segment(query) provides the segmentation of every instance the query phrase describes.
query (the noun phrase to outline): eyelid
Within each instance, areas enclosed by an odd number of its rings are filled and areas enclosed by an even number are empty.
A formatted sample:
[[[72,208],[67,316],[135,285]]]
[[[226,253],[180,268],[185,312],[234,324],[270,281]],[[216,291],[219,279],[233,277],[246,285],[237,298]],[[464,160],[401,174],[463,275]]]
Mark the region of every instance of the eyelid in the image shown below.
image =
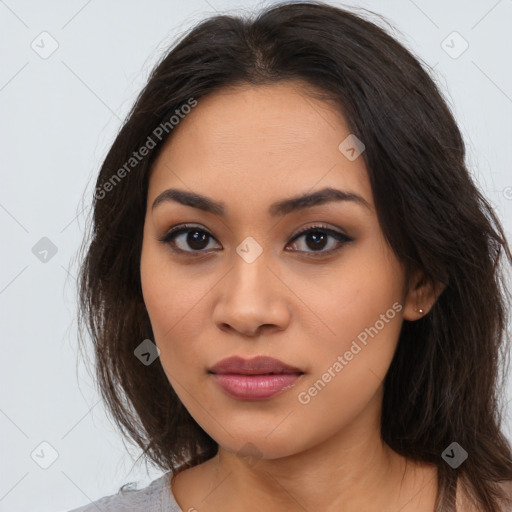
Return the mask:
[[[162,237],[158,237],[157,240],[169,246],[172,251],[177,254],[186,254],[195,257],[203,256],[209,253],[207,251],[186,251],[172,246],[172,239],[180,235],[189,231],[196,230],[205,233],[209,237],[216,240],[216,238],[206,229],[198,225],[185,224],[175,226],[166,232]]]
[[[347,234],[343,232],[343,230],[338,231],[339,228],[334,229],[323,223],[317,223],[319,224],[309,225],[300,229],[291,239],[290,241],[293,241],[300,236],[305,233],[316,230],[325,232],[334,236],[334,235],[348,239],[351,238]]]
[[[325,233],[329,236],[336,239],[338,243],[337,247],[323,251],[303,251],[295,250],[286,252],[296,252],[307,257],[326,257],[338,251],[346,244],[355,240],[349,236],[340,228],[334,229],[320,222],[303,228],[293,235],[289,240],[287,247],[301,236],[310,232],[320,231]],[[211,250],[208,251],[204,250],[193,251],[183,250],[172,246],[172,240],[178,236],[189,231],[196,230],[205,234],[218,242],[216,238],[211,234],[209,230],[199,225],[185,224],[175,226],[166,232],[162,237],[158,237],[157,240],[169,246],[172,251],[180,255],[188,255],[194,257],[204,256],[210,254]]]

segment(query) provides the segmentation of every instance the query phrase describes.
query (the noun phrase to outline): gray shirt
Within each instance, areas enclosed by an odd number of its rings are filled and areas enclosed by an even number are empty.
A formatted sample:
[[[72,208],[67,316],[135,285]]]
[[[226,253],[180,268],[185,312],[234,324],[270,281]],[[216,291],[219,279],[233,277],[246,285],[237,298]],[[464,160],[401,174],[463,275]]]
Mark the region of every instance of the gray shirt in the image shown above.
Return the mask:
[[[172,492],[170,484],[170,480],[172,473],[171,471],[152,481],[148,486],[141,489],[131,489],[126,486],[121,487],[117,494],[106,496],[89,504],[68,512],[183,512],[177,503]]]

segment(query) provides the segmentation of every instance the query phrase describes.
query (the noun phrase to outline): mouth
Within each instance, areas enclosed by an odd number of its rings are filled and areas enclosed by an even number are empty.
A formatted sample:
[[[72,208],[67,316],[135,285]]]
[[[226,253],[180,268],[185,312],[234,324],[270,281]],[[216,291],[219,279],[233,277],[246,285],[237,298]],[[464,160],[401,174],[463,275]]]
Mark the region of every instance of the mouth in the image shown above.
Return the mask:
[[[273,358],[261,356],[248,360],[235,356],[220,361],[207,371],[212,375],[223,391],[232,398],[251,401],[271,398],[293,387],[300,378],[304,375],[304,371],[296,367],[286,364],[279,360]]]

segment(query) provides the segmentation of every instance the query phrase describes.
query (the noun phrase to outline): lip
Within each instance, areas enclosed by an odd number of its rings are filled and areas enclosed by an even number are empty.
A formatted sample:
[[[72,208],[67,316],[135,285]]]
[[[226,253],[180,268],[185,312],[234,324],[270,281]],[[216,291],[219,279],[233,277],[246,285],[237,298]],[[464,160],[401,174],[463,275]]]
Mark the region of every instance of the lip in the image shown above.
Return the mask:
[[[242,400],[264,400],[278,395],[294,386],[298,379],[305,375],[301,369],[286,364],[279,360],[264,356],[260,356],[247,360],[238,356],[234,356],[222,360],[208,370],[220,386],[230,397]]]
[[[304,373],[300,368],[288,365],[277,359],[265,356],[259,356],[249,359],[245,359],[239,356],[233,356],[224,359],[215,364],[208,372],[218,374],[229,374],[252,375],[260,375],[272,373],[276,374],[291,373]]]

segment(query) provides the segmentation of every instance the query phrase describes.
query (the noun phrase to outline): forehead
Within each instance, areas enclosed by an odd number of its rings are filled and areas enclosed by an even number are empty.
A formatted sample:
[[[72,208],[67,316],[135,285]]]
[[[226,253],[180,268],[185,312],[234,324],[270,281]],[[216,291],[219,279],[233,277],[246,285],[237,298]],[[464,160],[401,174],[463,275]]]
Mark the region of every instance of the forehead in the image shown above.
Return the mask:
[[[166,188],[178,188],[192,191],[220,199],[228,204],[233,199],[252,204],[258,202],[269,204],[283,198],[326,187],[333,187],[358,193],[372,205],[372,196],[363,157],[350,160],[338,147],[351,133],[345,119],[333,103],[321,100],[311,94],[309,88],[298,82],[281,82],[276,84],[255,86],[247,85],[225,88],[199,99],[196,107],[181,119],[166,142],[154,163],[149,181],[148,204]]]

